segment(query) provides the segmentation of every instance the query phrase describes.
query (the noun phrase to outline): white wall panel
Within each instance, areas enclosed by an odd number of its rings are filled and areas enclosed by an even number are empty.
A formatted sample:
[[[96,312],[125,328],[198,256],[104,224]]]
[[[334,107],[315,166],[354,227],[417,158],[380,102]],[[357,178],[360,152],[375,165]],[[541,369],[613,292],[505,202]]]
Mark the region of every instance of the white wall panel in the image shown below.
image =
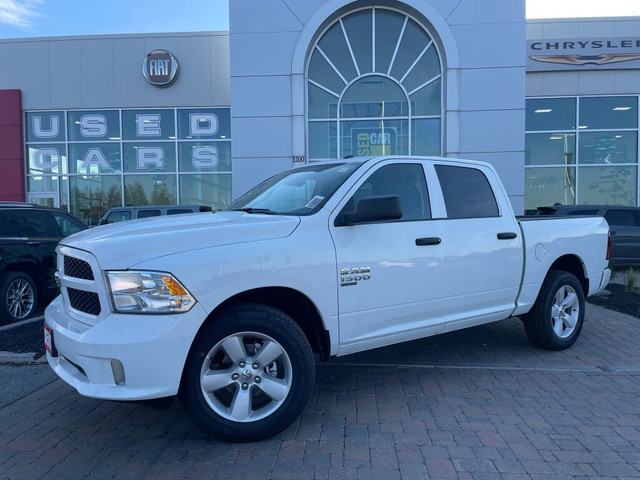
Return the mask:
[[[142,67],[143,61],[147,53],[144,38],[115,38],[113,41],[113,55],[116,60],[114,63],[114,101],[116,105],[147,106],[145,91],[148,85],[142,74]]]
[[[524,67],[517,67],[513,68],[477,69],[460,70],[460,110],[485,110],[508,109],[524,109],[525,83],[525,76]]]
[[[579,26],[580,36],[583,37],[613,37],[615,34],[615,22],[598,20],[598,21],[589,20],[591,21],[586,21],[580,22]]]
[[[233,158],[242,157],[288,157],[291,162],[292,154],[291,117],[240,118],[233,117],[232,122]]]
[[[209,37],[197,36],[192,37],[183,37],[177,38],[178,45],[175,55],[177,56],[180,67],[180,73],[178,79],[174,84],[177,88],[179,96],[179,106],[191,106],[210,105],[212,102],[212,71],[208,68],[202,68],[204,64],[211,62],[211,43]],[[196,76],[195,72],[200,72]]]
[[[460,112],[460,152],[463,157],[466,152],[524,152],[524,109],[520,110],[487,111],[465,112]]]
[[[521,22],[525,15],[524,1],[504,0],[463,0],[458,4],[450,15],[447,20],[450,25],[479,24],[488,24],[517,22]]]
[[[543,74],[543,86],[542,95],[545,96],[570,95],[576,95],[579,89],[579,72],[547,72]]]
[[[83,39],[81,42],[81,55],[82,77],[81,87],[82,95],[82,105],[86,107],[111,107],[115,106],[114,91],[114,61],[112,53],[113,39]]]
[[[543,95],[543,73],[526,73],[526,97],[530,97],[539,96]]]
[[[232,94],[232,100],[233,112],[235,117],[276,116],[292,116],[291,101],[291,77],[287,76],[275,76],[273,77],[239,77],[234,79],[235,95]]]
[[[50,59],[49,66],[50,72],[51,106],[54,108],[79,108],[82,104],[82,99],[81,95],[82,87],[82,78],[81,45],[79,40],[70,40],[68,41],[53,41],[49,43],[50,47]]]
[[[582,94],[609,94],[614,93],[614,71],[585,71],[578,74],[579,80],[579,89],[577,93]]]
[[[210,37],[211,45],[211,63],[209,67],[212,81],[211,85],[212,105],[230,105],[231,100],[230,85],[230,68],[229,45],[229,34],[223,35],[214,35]]]
[[[231,1],[229,5],[230,13],[230,29],[234,34],[249,33],[272,32],[301,31],[303,27],[302,23],[298,20],[292,11],[283,0],[262,0],[258,2],[253,2],[249,8],[244,1],[236,2]]]
[[[525,65],[525,25],[523,21],[519,23],[506,23],[499,26],[489,24],[475,25],[464,25],[452,26],[452,30],[458,44],[461,67],[466,68],[511,67]]]
[[[291,75],[292,56],[299,36],[299,32],[283,32],[281,33],[249,34],[231,34],[231,72],[232,78],[238,76],[263,75]]]
[[[614,23],[614,29],[616,37],[637,37],[640,31],[640,20],[621,20]]]
[[[636,70],[622,70],[614,72],[614,93],[630,93],[637,94],[640,90],[640,71]]]
[[[551,39],[572,38],[576,38],[580,37],[580,29],[578,24],[573,22],[556,22],[552,21],[543,24],[543,34],[541,38]]]
[[[19,84],[16,88],[22,89],[22,100],[24,109],[35,108],[51,108],[50,78],[49,59],[49,42],[41,41],[34,42],[24,42],[19,44]]]
[[[0,88],[5,89],[14,89],[18,88],[20,81],[19,47],[17,43],[4,43],[0,42]]]

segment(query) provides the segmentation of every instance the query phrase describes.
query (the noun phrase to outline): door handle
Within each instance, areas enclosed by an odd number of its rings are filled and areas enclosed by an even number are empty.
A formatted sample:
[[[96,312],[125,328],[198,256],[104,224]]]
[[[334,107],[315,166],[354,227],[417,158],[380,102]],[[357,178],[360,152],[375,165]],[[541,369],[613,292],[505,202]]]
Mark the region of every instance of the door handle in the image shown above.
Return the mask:
[[[27,244],[31,246],[36,246],[36,247],[41,245],[41,242],[39,241],[28,241]]]
[[[502,232],[497,234],[497,238],[500,240],[506,240],[513,239],[517,238],[517,234],[514,232]]]
[[[427,237],[425,238],[419,238],[415,240],[416,246],[428,246],[439,245],[441,242],[441,238],[437,237]]]

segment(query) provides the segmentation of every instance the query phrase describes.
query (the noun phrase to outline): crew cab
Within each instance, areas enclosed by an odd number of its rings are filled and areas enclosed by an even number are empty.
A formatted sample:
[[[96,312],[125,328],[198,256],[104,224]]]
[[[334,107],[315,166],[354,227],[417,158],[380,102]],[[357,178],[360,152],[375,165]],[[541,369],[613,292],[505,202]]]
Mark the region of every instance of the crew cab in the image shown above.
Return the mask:
[[[254,188],[223,211],[121,222],[77,234],[62,241],[57,250],[61,294],[45,312],[45,344],[50,367],[83,396],[116,400],[144,400],[178,395],[193,421],[212,436],[231,441],[253,441],[269,437],[290,425],[304,408],[315,380],[314,352],[321,360],[518,316],[531,342],[551,351],[569,347],[577,340],[584,323],[585,297],[603,289],[608,282],[608,225],[602,217],[516,218],[507,195],[493,167],[486,163],[435,157],[402,157],[384,156],[317,163],[280,173]]]

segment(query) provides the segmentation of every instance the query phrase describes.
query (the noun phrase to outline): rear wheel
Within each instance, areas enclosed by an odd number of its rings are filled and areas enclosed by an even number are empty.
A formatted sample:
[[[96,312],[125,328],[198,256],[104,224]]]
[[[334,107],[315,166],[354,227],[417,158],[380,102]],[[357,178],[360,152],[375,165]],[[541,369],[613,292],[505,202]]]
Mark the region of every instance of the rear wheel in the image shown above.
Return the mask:
[[[574,275],[566,272],[556,271],[551,271],[547,276],[540,291],[538,298],[531,310],[523,319],[526,334],[532,343],[542,348],[553,350],[560,350],[565,349],[573,345],[579,336],[584,322],[585,300],[582,286]]]
[[[37,304],[37,291],[35,283],[28,274],[20,272],[6,272],[0,278],[0,319],[6,322],[15,322],[27,319],[33,315]]]
[[[307,402],[315,379],[315,373],[312,352],[304,333],[292,319],[280,311],[263,305],[249,304],[232,307],[225,311],[211,323],[205,326],[195,341],[185,366],[180,394],[181,401],[188,414],[202,430],[214,437],[229,441],[255,441],[267,438],[285,429],[299,416]]]

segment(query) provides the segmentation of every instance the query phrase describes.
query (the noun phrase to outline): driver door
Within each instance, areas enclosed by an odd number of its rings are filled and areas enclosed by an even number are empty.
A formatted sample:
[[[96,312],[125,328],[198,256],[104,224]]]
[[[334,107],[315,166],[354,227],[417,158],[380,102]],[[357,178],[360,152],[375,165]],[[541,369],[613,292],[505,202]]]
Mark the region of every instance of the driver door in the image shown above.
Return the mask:
[[[408,160],[402,164],[385,162],[375,166],[352,190],[331,220],[331,231],[336,251],[339,278],[338,295],[340,326],[340,355],[436,333],[442,329],[442,317],[446,310],[446,303],[433,301],[446,295],[440,276],[442,268],[439,242],[440,222],[432,222],[428,190],[422,162]],[[390,196],[399,196],[404,215],[397,220],[347,226],[336,226],[335,218],[354,211],[359,200],[371,196]]]

